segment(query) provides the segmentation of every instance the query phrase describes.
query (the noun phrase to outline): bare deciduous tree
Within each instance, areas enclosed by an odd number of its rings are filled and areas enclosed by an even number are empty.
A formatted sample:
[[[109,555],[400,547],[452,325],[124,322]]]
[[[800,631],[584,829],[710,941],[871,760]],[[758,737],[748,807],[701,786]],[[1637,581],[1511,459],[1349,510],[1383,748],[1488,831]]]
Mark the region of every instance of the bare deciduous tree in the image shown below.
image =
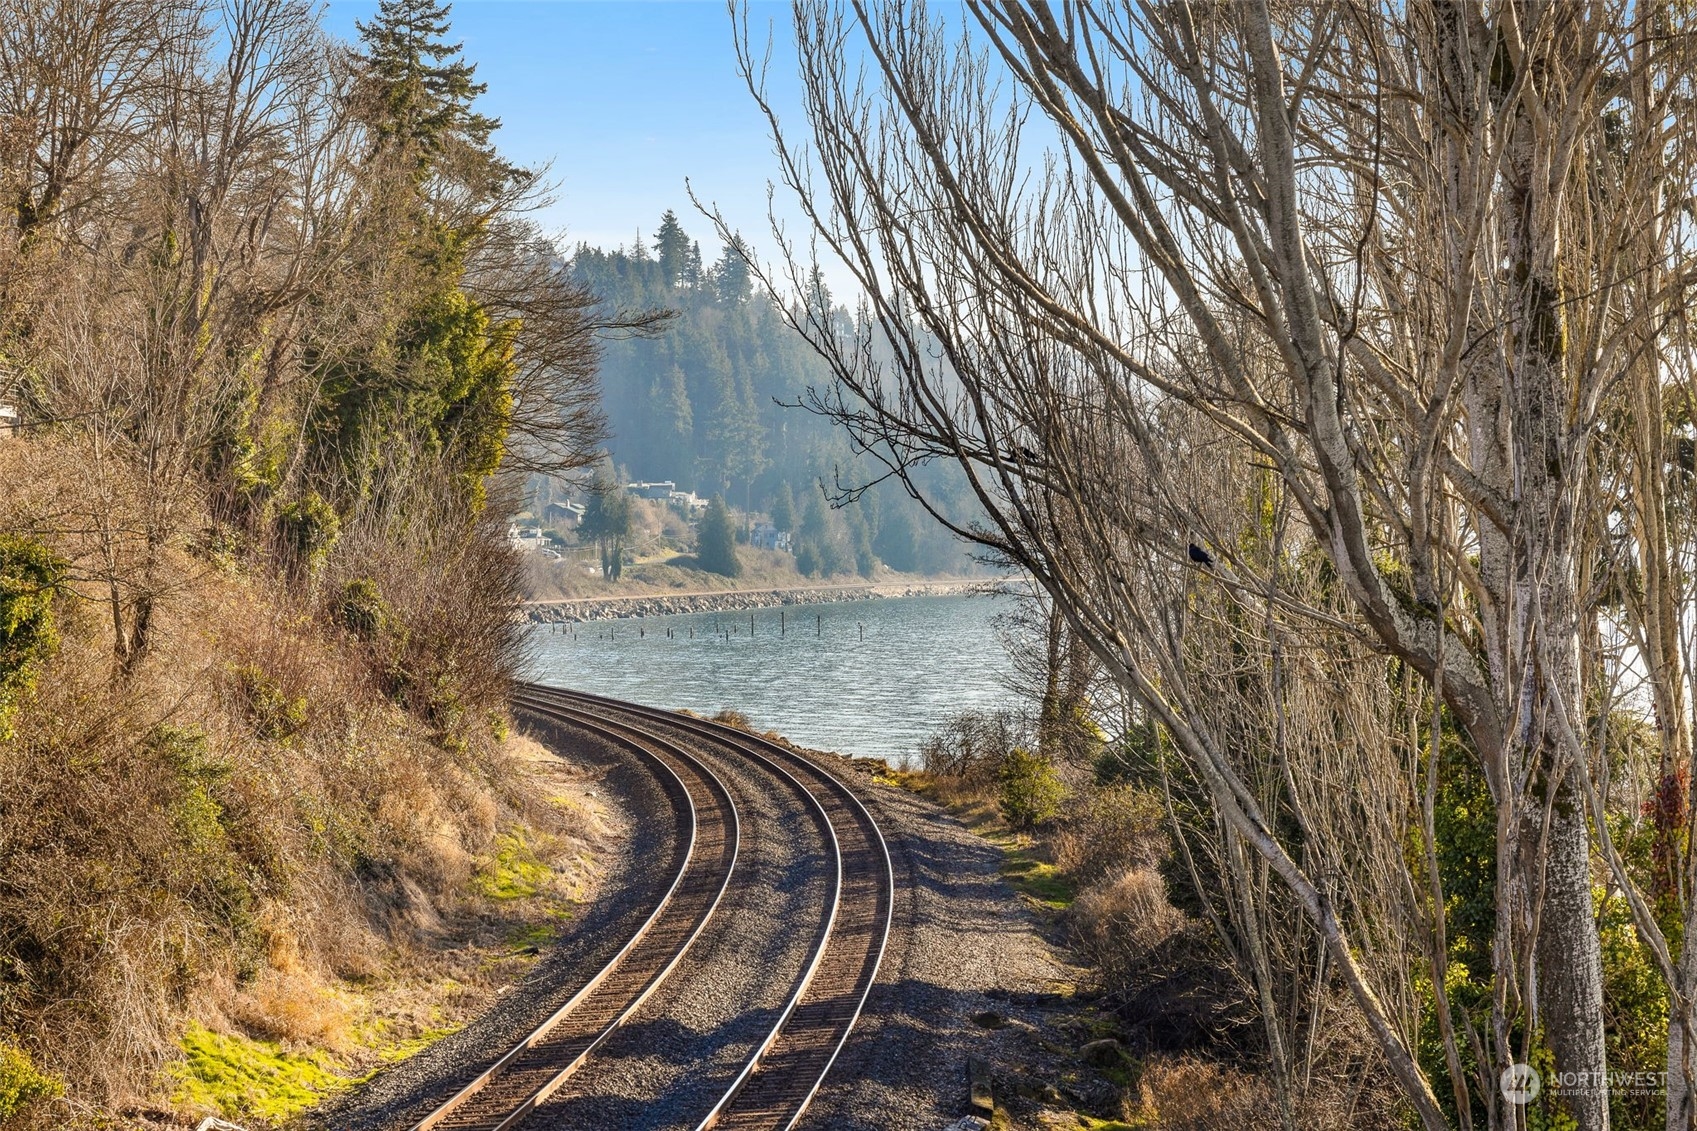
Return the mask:
[[[803,303],[794,317],[834,367],[837,383],[814,399],[924,501],[912,465],[945,458],[964,468],[990,520],[961,531],[1032,573],[1128,694],[1157,719],[1218,818],[1291,892],[1425,1127],[1448,1122],[1415,1053],[1411,1016],[1398,997],[1397,927],[1350,909],[1383,911],[1391,888],[1423,930],[1459,1119],[1479,1102],[1495,1127],[1525,1118],[1495,1090],[1495,1073],[1545,1042],[1570,1087],[1557,1101],[1584,1127],[1608,1126],[1602,968],[1592,888],[1593,834],[1673,992],[1676,1032],[1689,1026],[1692,990],[1608,837],[1603,752],[1585,736],[1593,686],[1580,646],[1599,622],[1592,492],[1598,460],[1631,440],[1603,418],[1624,373],[1665,351],[1666,326],[1692,294],[1689,145],[1676,134],[1692,90],[1689,14],[1675,5],[1136,5],[1129,9],[971,2],[959,27],[914,5],[802,6],[796,19],[811,146],[802,150],[773,121],[786,171],[825,246],[852,269],[865,296],[859,326],[846,329]],[[1446,718],[1454,720],[1488,786],[1496,824],[1492,1007],[1482,1032],[1458,1023],[1443,998],[1445,898],[1435,867],[1335,886],[1326,858],[1380,818],[1339,808],[1294,777],[1269,794],[1235,758],[1197,678],[1226,653],[1186,657],[1178,586],[1209,591],[1264,622],[1276,726],[1256,742],[1288,743],[1294,669],[1272,661],[1294,637],[1320,630],[1414,672],[1432,713],[1364,788],[1394,804],[1432,850],[1431,793]],[[1275,535],[1243,522],[1244,499],[1228,491],[1257,470],[1278,482],[1268,497],[1290,517]],[[1665,677],[1672,610],[1663,598],[1654,660]],[[1343,721],[1368,709],[1342,696],[1326,712]],[[1669,1125],[1690,1127],[1689,1104],[1674,1096]],[[761,81],[744,32],[744,62],[758,96]],[[1655,400],[1665,382],[1649,376],[1637,395]],[[1690,1079],[1673,1038],[1669,1068]],[[806,264],[789,276],[805,303]],[[1666,441],[1658,421],[1638,447]],[[1462,1061],[1478,1066],[1469,1097]]]

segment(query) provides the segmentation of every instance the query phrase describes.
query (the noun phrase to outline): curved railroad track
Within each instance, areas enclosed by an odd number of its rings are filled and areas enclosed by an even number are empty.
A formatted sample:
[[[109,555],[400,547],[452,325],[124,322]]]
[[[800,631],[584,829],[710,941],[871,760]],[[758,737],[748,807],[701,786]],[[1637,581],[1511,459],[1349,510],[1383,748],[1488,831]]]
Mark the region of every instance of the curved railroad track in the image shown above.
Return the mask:
[[[594,733],[636,753],[654,769],[677,814],[681,833],[672,859],[671,882],[654,910],[632,937],[578,992],[494,1063],[416,1123],[412,1131],[503,1131],[516,1126],[586,1064],[592,1053],[658,991],[714,915],[734,873],[741,840],[739,816],[728,791],[711,769],[680,745],[571,707],[526,696],[516,703],[534,716]]]
[[[894,906],[893,870],[882,832],[858,797],[829,772],[779,745],[716,723],[622,701],[526,683],[515,691],[514,707],[548,723],[586,731],[636,754],[654,770],[673,807],[680,831],[669,866],[670,885],[638,932],[573,997],[464,1087],[411,1126],[413,1131],[503,1131],[516,1127],[592,1061],[592,1054],[649,1001],[676,988],[667,982],[721,905],[736,868],[742,833],[732,796],[710,766],[678,739],[680,734],[718,756],[751,764],[803,798],[820,826],[827,847],[825,900],[810,948],[783,1008],[737,1072],[694,1128],[786,1130],[798,1125],[859,1018],[882,961]]]
[[[824,933],[784,1010],[731,1084],[695,1128],[785,1131],[798,1125],[859,1018],[876,977],[888,939],[894,906],[893,870],[886,841],[864,803],[837,778],[808,759],[763,738],[699,718],[588,694],[527,685],[525,696],[542,696],[549,702],[576,704],[599,715],[670,727],[743,757],[804,790],[827,816],[836,874]]]

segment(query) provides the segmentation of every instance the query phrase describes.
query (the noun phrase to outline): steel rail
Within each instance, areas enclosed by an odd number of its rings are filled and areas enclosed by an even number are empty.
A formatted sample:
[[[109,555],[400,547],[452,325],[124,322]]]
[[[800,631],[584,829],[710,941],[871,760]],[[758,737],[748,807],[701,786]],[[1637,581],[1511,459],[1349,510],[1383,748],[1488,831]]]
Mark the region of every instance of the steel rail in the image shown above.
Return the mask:
[[[771,771],[790,781],[813,806],[829,841],[833,866],[831,895],[825,920],[802,975],[775,1022],[731,1084],[697,1129],[710,1127],[757,1069],[763,1056],[780,1037],[786,1023],[800,1005],[825,959],[841,903],[843,880],[842,851],[835,824],[812,791],[781,766],[754,755]],[[599,710],[614,709],[648,718],[650,709],[621,701],[537,685],[523,685],[525,693],[534,694],[540,692],[554,697],[593,703]],[[669,723],[686,718],[661,711],[666,717],[660,721]]]
[[[697,773],[723,813],[724,832],[721,855],[728,843],[729,857],[716,890],[681,943],[640,988],[567,1064],[561,1065],[540,1086],[528,1088],[516,1107],[504,1107],[495,1121],[481,1120],[466,1125],[500,1131],[512,1128],[557,1089],[659,988],[692,946],[719,907],[733,875],[741,847],[740,817],[727,789],[712,770],[679,745],[660,737],[520,692],[515,705],[538,716],[598,734],[635,753],[654,768],[676,801],[680,796],[688,816],[687,836],[678,869],[653,911],[620,950],[562,1006],[469,1083],[415,1124],[411,1131],[429,1131],[453,1119],[482,1091],[513,1068],[517,1061],[551,1035],[623,966],[630,954],[651,935],[673,905],[684,884],[700,864],[701,819],[690,787],[658,751],[647,747],[652,742]]]
[[[816,1003],[824,1017],[813,1025],[836,1029],[823,1058],[802,1052],[804,1063],[792,1067],[792,1073],[810,1072],[810,1077],[793,1083],[800,1088],[794,1098],[780,1098],[777,1105],[787,1110],[788,1119],[772,1123],[762,1113],[750,1112],[740,1118],[736,1103],[774,1045],[786,1035],[786,1031],[825,960],[838,920],[838,905],[831,909],[828,932],[811,961],[805,981],[734,1081],[694,1131],[707,1131],[723,1121],[790,1131],[801,1120],[836,1061],[860,1017],[883,960],[894,912],[894,870],[882,830],[855,792],[822,767],[769,740],[712,721],[596,695],[547,688],[549,694],[667,724],[728,745],[796,783],[824,811],[823,803],[785,765],[802,768],[810,779],[845,804],[879,873],[876,894],[883,910],[871,925],[871,938],[848,996],[853,1000],[846,1013],[826,1001]],[[836,822],[826,817],[838,853],[837,890],[839,902],[843,892],[843,860]]]

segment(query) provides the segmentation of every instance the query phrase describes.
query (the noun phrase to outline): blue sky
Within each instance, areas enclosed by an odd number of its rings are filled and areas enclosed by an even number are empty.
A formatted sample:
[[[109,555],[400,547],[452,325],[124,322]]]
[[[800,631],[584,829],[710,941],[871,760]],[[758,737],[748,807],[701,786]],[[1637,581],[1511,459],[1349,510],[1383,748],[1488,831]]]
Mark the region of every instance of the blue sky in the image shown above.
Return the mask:
[[[710,261],[720,250],[708,221],[694,210],[685,191],[686,178],[762,251],[770,246],[766,183],[776,179],[776,164],[765,122],[736,70],[730,18],[723,2],[659,0],[457,0],[452,11],[453,34],[489,89],[478,107],[503,121],[496,140],[505,154],[525,164],[551,163],[558,201],[538,219],[569,248],[581,241],[604,247],[631,244],[639,227],[648,243],[664,209],[673,208]],[[771,27],[782,59],[791,40],[786,3],[755,3],[750,10],[750,30],[762,46]],[[377,0],[330,0],[325,24],[332,33],[352,41],[357,21],[371,18]],[[785,119],[803,126],[794,68],[774,62],[771,86]],[[779,210],[792,234],[804,230],[787,190],[779,186]]]

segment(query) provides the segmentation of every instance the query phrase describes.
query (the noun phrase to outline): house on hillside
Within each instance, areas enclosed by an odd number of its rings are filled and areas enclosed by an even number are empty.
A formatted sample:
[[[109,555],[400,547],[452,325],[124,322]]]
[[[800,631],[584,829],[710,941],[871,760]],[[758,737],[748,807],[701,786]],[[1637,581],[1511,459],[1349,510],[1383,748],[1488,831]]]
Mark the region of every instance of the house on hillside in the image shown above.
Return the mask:
[[[18,411],[10,404],[0,404],[0,439],[4,439],[17,434],[20,429],[20,419]]]
[[[780,531],[769,522],[760,522],[755,524],[750,534],[750,544],[758,549],[790,551],[791,547],[791,536],[789,532]]]
[[[549,503],[542,510],[542,517],[545,524],[564,529],[575,529],[581,520],[587,508],[582,504],[570,502],[566,503]]]
[[[626,490],[637,497],[648,500],[665,501],[676,492],[676,483],[672,481],[646,482],[633,482],[626,485]]]
[[[687,517],[692,517],[705,510],[708,505],[708,500],[703,499],[692,492],[687,492],[672,490],[667,497],[671,505],[679,510]]]

